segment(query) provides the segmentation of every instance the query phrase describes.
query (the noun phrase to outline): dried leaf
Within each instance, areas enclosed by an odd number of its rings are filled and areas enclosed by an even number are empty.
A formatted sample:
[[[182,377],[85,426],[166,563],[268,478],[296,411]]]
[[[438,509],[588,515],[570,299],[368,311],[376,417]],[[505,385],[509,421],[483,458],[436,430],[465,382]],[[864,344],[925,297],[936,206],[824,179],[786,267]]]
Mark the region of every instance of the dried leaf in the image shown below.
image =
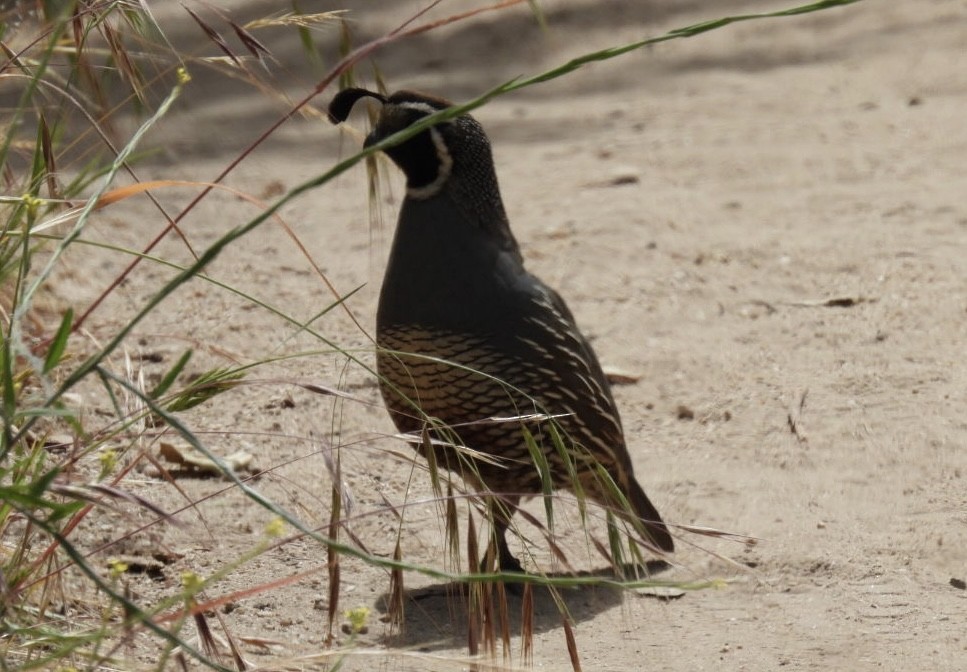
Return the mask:
[[[627,372],[611,367],[604,367],[604,373],[606,378],[611,385],[629,385],[638,383],[641,379],[642,375]]]
[[[219,475],[223,473],[221,467],[206,456],[190,446],[177,447],[170,443],[160,441],[159,448],[159,454],[167,461],[187,469],[192,469]],[[221,458],[227,467],[234,472],[243,471],[255,471],[252,465],[253,455],[240,450]]]
[[[685,595],[686,591],[682,589],[669,586],[652,586],[635,589],[635,592],[640,595],[654,597],[665,600],[676,599]]]

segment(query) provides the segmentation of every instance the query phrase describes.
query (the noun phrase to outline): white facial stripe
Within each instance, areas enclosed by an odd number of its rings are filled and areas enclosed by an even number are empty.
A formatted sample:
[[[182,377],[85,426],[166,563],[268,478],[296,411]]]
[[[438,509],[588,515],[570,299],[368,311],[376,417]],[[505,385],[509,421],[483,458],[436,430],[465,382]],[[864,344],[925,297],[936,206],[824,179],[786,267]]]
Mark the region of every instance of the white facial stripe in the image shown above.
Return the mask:
[[[453,164],[452,158],[441,134],[437,128],[430,128],[429,133],[436,150],[437,157],[439,161],[439,171],[437,177],[429,184],[419,187],[407,189],[407,194],[410,198],[419,199],[426,199],[436,195],[442,188],[451,175]]]
[[[425,102],[407,101],[408,102],[393,103],[393,105],[399,108],[409,110],[430,114],[440,111],[439,109]]]

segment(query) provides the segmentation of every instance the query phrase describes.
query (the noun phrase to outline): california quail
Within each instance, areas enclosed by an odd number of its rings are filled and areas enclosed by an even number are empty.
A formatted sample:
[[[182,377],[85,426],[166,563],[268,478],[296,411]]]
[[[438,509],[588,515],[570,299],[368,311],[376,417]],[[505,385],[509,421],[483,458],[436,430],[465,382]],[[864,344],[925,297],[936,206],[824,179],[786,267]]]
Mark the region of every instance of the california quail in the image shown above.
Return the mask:
[[[436,463],[460,474],[466,482],[489,497],[494,510],[494,537],[499,565],[505,571],[521,570],[506,544],[505,531],[522,497],[543,493],[540,461],[531,456],[535,446],[543,455],[553,488],[575,491],[620,513],[659,550],[671,552],[674,546],[670,533],[635,478],[615,403],[597,358],[559,294],[526,270],[502,203],[488,139],[479,123],[466,114],[432,127],[385,151],[407,177],[406,191],[376,311],[377,363],[382,396],[399,431],[423,437],[419,449],[425,454],[431,444]],[[387,97],[362,89],[345,89],[334,98],[328,111],[334,124],[345,120],[354,104],[362,97],[376,98],[383,104],[375,127],[364,142],[368,147],[453,103],[412,91],[399,91]]]

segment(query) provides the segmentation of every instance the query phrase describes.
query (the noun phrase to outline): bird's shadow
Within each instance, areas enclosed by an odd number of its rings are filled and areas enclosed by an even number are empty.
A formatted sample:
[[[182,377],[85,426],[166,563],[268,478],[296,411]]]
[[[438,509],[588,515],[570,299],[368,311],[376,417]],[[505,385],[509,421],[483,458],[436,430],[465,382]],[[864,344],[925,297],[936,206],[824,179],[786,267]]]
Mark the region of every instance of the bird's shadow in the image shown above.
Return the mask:
[[[439,583],[403,591],[402,623],[385,643],[429,652],[462,646],[467,640],[472,598],[470,584],[463,582]],[[579,623],[620,604],[626,590],[616,583],[608,583],[609,578],[619,582],[613,567],[599,570],[571,573],[551,573],[544,575],[549,579],[574,579],[573,585],[560,585],[555,589],[535,582],[532,587],[532,604],[529,631],[536,634],[560,628],[565,617],[574,623]],[[498,640],[504,627],[512,636],[521,634],[524,623],[524,583],[510,580],[504,583],[505,611],[500,606],[500,592],[495,584],[490,584],[494,618],[493,624]],[[648,561],[643,570],[630,565],[625,568],[625,576],[651,578],[671,567],[663,560]],[[375,600],[375,609],[387,617],[391,596],[387,591]],[[483,609],[477,600],[473,615],[480,624],[485,620]],[[502,610],[506,615],[507,623],[503,623]],[[566,611],[559,606],[558,600],[562,601]],[[582,578],[592,581],[581,583]]]

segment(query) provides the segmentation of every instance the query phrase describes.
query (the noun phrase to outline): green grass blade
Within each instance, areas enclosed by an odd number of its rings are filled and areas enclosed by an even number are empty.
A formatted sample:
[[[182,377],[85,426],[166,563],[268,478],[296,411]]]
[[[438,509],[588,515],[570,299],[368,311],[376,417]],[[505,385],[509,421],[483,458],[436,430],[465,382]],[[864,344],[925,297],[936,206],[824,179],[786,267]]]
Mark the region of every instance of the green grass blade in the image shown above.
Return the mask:
[[[187,387],[176,395],[174,399],[166,403],[166,409],[170,412],[178,412],[188,410],[208,401],[215,396],[234,388],[244,376],[244,372],[236,369],[216,368],[202,373]]]
[[[149,394],[150,398],[157,400],[166,393],[181,373],[193,355],[193,351],[189,349],[184,352],[178,360],[164,376],[155,388]]]
[[[73,310],[69,307],[64,315],[59,328],[50,346],[44,362],[43,373],[46,374],[53,370],[60,361],[65,351],[68,339],[70,334],[73,321]]]
[[[547,457],[536,441],[533,435],[526,426],[522,426],[522,433],[532,461],[539,474],[542,491],[542,495],[547,521],[548,528],[552,533],[554,528],[553,509],[553,482]]]

